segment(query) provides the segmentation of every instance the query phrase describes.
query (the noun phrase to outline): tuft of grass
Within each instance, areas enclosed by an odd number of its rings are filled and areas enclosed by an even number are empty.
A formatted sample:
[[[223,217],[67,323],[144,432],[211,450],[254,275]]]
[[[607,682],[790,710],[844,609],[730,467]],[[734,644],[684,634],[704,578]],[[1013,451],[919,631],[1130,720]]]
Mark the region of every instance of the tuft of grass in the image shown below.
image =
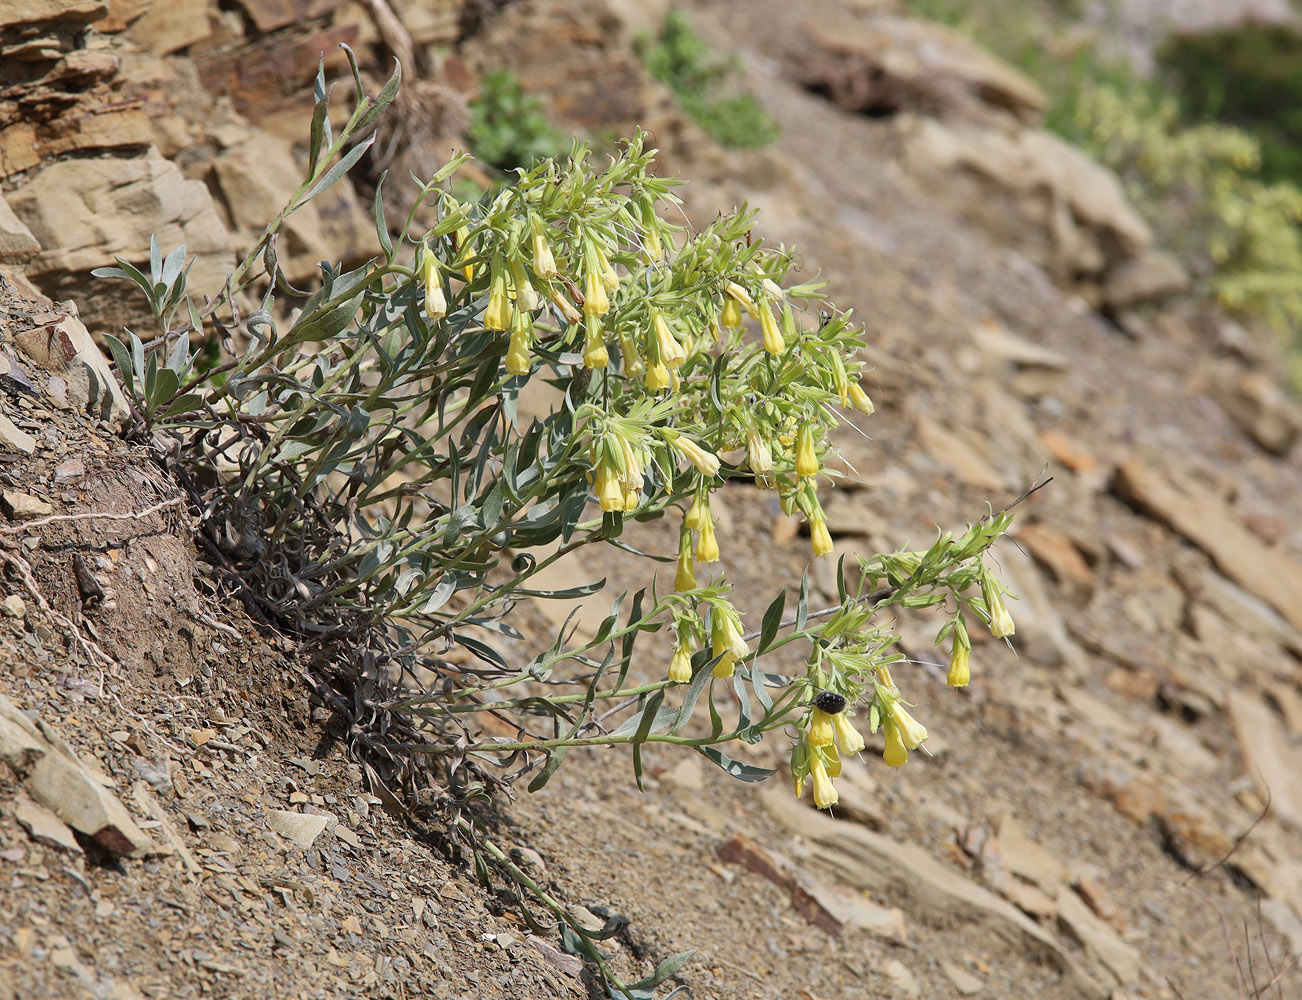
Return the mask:
[[[642,57],[653,76],[672,90],[684,111],[721,145],[734,148],[759,148],[774,142],[780,131],[753,93],[739,89],[736,82],[739,72],[736,59],[719,56],[711,45],[697,35],[684,13],[670,10],[655,41],[644,39],[638,44]]]

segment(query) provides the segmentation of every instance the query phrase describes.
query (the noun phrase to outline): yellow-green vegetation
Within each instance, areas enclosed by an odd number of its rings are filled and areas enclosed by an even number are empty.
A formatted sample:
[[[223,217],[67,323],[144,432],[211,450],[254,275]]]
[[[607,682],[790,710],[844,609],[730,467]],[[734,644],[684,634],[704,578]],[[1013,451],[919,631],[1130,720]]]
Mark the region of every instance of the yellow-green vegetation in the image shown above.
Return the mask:
[[[541,102],[525,94],[518,78],[510,71],[496,71],[486,75],[481,83],[479,93],[470,103],[471,121],[466,137],[474,156],[503,172],[529,167],[542,158],[564,153],[565,142],[547,119]]]
[[[1229,310],[1267,322],[1283,334],[1302,325],[1302,191],[1290,183],[1265,181],[1256,176],[1261,164],[1260,146],[1252,136],[1238,128],[1209,124],[1181,128],[1176,100],[1132,93],[1123,94],[1108,86],[1083,87],[1077,96],[1075,127],[1068,133],[1121,176],[1135,202],[1153,225],[1161,241],[1180,255],[1208,293]]]
[[[1178,255],[1197,280],[1197,289],[1240,318],[1267,324],[1285,340],[1291,379],[1302,388],[1302,195],[1293,166],[1302,159],[1294,143],[1302,124],[1293,93],[1302,99],[1302,66],[1294,36],[1272,29],[1249,29],[1229,39],[1172,41],[1164,54],[1165,76],[1143,79],[1124,61],[1104,54],[1078,21],[1077,5],[1029,0],[994,5],[967,0],[912,0],[910,7],[967,32],[1040,82],[1051,101],[1046,123],[1121,175],[1132,201],[1153,226],[1160,242]],[[1190,122],[1189,118],[1224,113],[1257,131],[1215,121]],[[1265,174],[1262,136],[1267,144],[1273,172]]]
[[[1261,146],[1261,176],[1267,180],[1302,184],[1302,35],[1288,26],[1248,23],[1234,28],[1202,34],[1182,34],[1171,37],[1158,51],[1158,62],[1163,78],[1178,96],[1182,119],[1187,123],[1217,122],[1240,128],[1252,135]]]
[[[711,46],[697,35],[686,14],[672,9],[667,14],[661,30],[656,39],[641,39],[638,47],[652,75],[670,88],[687,114],[721,145],[739,148],[757,148],[771,143],[778,135],[777,127],[753,94],[739,89],[735,81],[739,71],[734,60],[720,56]]]
[[[824,298],[819,282],[791,281],[794,253],[763,240],[748,209],[721,215],[699,231],[677,226],[676,182],[655,175],[640,133],[598,169],[583,145],[519,171],[517,182],[463,202],[454,183],[465,156],[433,165],[417,201],[391,229],[380,186],[374,208],[380,254],[349,271],[324,262],[316,288],[293,290],[275,258],[275,234],[288,216],[343,176],[374,139],[362,137],[397,92],[399,74],[372,100],[354,63],[354,110],[338,134],[332,133],[324,74],[318,75],[305,181],[231,277],[225,295],[201,310],[185,292],[186,250],[152,250],[148,274],[126,262],[98,273],[138,284],[158,324],[149,345],[133,333],[108,341],[135,408],[135,434],[157,443],[189,490],[207,544],[258,617],[302,638],[317,670],[345,685],[351,748],[406,794],[412,808],[472,851],[484,878],[503,878],[558,914],[573,947],[597,965],[612,996],[648,997],[688,956],[668,958],[649,979],[624,987],[608,968],[599,940],[504,854],[480,824],[489,797],[527,776],[530,790],[543,787],[574,746],[626,747],[640,786],[644,746],[664,743],[701,754],[735,777],[754,782],[774,773],[729,755],[777,730],[788,734],[796,793],[811,783],[818,807],[834,805],[842,757],[865,748],[851,717],[886,736],[885,764],[898,767],[928,737],[893,677],[895,616],[919,608],[939,610],[955,687],[971,677],[969,626],[1006,638],[1015,630],[986,554],[1012,521],[1001,510],[917,550],[885,553],[837,567],[838,601],[811,609],[808,579],[779,580],[766,611],[739,604],[721,564],[730,540],[716,525],[710,499],[731,481],[754,483],[809,523],[811,557],[827,557],[833,545],[819,496],[834,475],[832,431],[874,407],[861,385],[863,329]],[[645,589],[616,597],[594,636],[566,626],[526,651],[511,612],[522,599],[595,598],[604,581],[549,591],[538,575],[571,552],[610,545],[640,556],[620,538],[629,522],[673,517],[679,538],[671,583],[648,570]],[[196,369],[192,339],[209,333],[223,348],[216,368]],[[234,308],[242,294],[261,301],[251,316]],[[415,227],[422,203],[436,220],[429,229]],[[530,382],[536,417],[518,405]],[[276,300],[307,294],[292,311]]]

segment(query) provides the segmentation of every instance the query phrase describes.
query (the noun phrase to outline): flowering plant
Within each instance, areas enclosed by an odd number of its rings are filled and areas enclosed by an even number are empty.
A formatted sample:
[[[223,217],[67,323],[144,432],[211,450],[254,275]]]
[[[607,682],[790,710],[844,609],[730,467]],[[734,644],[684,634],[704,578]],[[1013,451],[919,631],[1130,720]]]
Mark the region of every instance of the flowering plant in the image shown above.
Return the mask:
[[[362,155],[347,143],[385,103],[363,99],[337,140],[330,136],[324,80],[320,75],[308,179],[218,300],[174,330],[184,287],[183,247],[142,282],[161,327],[150,350],[135,334],[113,346],[146,430],[173,456],[202,516],[202,536],[258,616],[309,639],[329,696],[350,719],[357,754],[390,764],[372,780],[405,785],[410,804],[426,804],[550,906],[554,902],[475,827],[471,803],[527,774],[539,789],[574,746],[628,744],[639,785],[644,745],[660,741],[697,749],[734,776],[754,781],[773,772],[734,760],[725,749],[787,726],[793,735],[790,768],[797,795],[811,782],[817,807],[834,805],[841,757],[865,749],[850,713],[885,731],[885,763],[898,767],[928,734],[910,715],[890,669],[901,657],[879,615],[884,608],[949,607],[938,641],[952,642],[951,685],[968,683],[971,616],[1005,637],[1014,629],[984,555],[1011,520],[1002,511],[920,550],[861,557],[856,588],[838,572],[839,604],[811,612],[807,577],[788,620],[784,586],[749,633],[723,574],[711,497],[730,480],[754,481],[809,523],[812,557],[828,556],[833,544],[820,500],[834,430],[847,414],[874,411],[860,382],[863,329],[822,299],[819,284],[790,282],[792,254],[755,236],[752,211],[730,212],[697,231],[667,222],[676,182],[656,176],[640,133],[598,170],[581,143],[468,204],[448,184],[464,156],[438,168],[395,233],[376,191],[378,256],[347,272],[322,263],[322,283],[288,314],[275,298],[296,296],[273,254],[276,225]],[[503,655],[500,638],[519,639],[509,612],[520,598],[573,598],[595,594],[601,583],[556,592],[537,587],[538,572],[584,545],[621,543],[626,522],[669,515],[680,519],[673,590],[619,598],[594,636],[581,642],[568,627],[525,664]],[[641,637],[667,630],[674,638],[657,677],[632,668]],[[783,677],[763,670],[766,655],[797,641],[810,649],[803,674]],[[211,329],[225,350],[218,367],[198,371],[189,336]],[[555,402],[541,417],[521,416],[520,393],[541,379]],[[714,692],[725,684],[736,694],[736,721],[725,723]],[[236,292],[259,289],[262,307],[241,320]],[[703,697],[712,723],[706,731],[691,724]],[[415,227],[421,202],[435,214],[429,229]],[[513,734],[479,723],[490,714]],[[589,956],[608,972],[589,935]]]

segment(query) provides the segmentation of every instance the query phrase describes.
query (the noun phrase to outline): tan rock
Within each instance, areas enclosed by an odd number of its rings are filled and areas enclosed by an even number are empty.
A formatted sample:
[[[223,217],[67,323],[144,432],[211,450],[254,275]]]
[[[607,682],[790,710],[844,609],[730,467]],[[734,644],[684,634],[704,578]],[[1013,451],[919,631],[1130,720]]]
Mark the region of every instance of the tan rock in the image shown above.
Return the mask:
[[[36,151],[37,145],[35,123],[28,121],[17,121],[0,128],[0,177],[5,177],[29,169],[40,161]]]
[[[316,264],[322,257],[349,262],[362,261],[378,250],[372,217],[364,210],[350,185],[341,181],[308,203],[286,221],[278,249],[281,264],[292,281],[307,279],[318,273]],[[296,162],[289,147],[261,130],[253,128],[247,141],[222,153],[213,163],[216,178],[234,225],[251,237],[261,232],[269,221],[277,217],[303,180],[303,166]]]
[[[1100,274],[1110,263],[1135,256],[1152,244],[1152,232],[1125,198],[1118,178],[1059,137],[1035,129],[1002,130],[966,123],[900,115],[898,127],[909,170],[953,208],[1038,263],[1062,280]]]
[[[149,9],[130,26],[126,36],[148,50],[161,54],[168,54],[190,46],[207,38],[211,32],[208,15],[217,13],[217,5],[206,0],[167,0],[149,5]]]
[[[1119,261],[1108,270],[1102,288],[1104,305],[1114,309],[1120,309],[1158,300],[1187,291],[1190,286],[1190,277],[1176,257],[1164,250],[1150,249],[1133,257]]]
[[[1288,454],[1302,432],[1302,410],[1269,375],[1261,371],[1243,373],[1230,387],[1217,392],[1217,400],[1235,425],[1263,449],[1272,455],[1283,456]]]
[[[1238,514],[1215,492],[1174,473],[1164,473],[1137,459],[1129,459],[1119,467],[1112,487],[1119,496],[1178,532],[1209,555],[1221,571],[1273,607],[1296,628],[1302,628],[1302,567],[1280,552],[1266,546],[1244,526]]]
[[[911,910],[938,920],[979,923],[985,932],[1048,961],[1063,970],[1077,996],[1102,1000],[1109,992],[1074,960],[1056,939],[1011,904],[976,884],[913,843],[899,842],[850,823],[836,821],[799,804],[786,790],[770,789],[759,793],[771,816],[808,845],[811,857],[836,871],[841,884],[889,894]]]
[[[119,856],[135,856],[158,853],[160,849],[140,829],[120,801],[105,785],[98,774],[89,768],[47,726],[34,724],[7,698],[0,694],[0,761],[10,769],[32,799],[54,812],[64,823],[94,840],[106,852]]]
[[[21,262],[39,252],[41,247],[30,231],[14,213],[2,195],[0,195],[0,262]],[[0,152],[0,164],[4,163]]]
[[[39,498],[23,492],[7,490],[0,493],[0,508],[10,520],[24,520],[48,515],[53,512],[52,506],[47,502]]]
[[[325,829],[328,823],[328,817],[283,810],[268,810],[267,815],[268,823],[272,830],[283,836],[302,849],[308,849]]]
[[[1060,894],[1058,920],[1121,985],[1131,985],[1138,981],[1141,969],[1141,956],[1136,949],[1122,940],[1108,925],[1098,918],[1074,892],[1067,891]]]
[[[811,44],[808,61],[801,75],[805,85],[826,94],[843,109],[873,114],[916,109],[935,115],[979,113],[981,106],[1005,109],[1025,121],[1035,121],[1048,104],[1045,95],[1032,80],[968,38],[934,21],[881,14],[864,19],[822,17],[805,22],[804,30]]]
[[[251,18],[259,32],[267,33],[283,27],[300,23],[307,19],[323,17],[345,4],[348,0],[238,0],[239,4]]]
[[[33,454],[37,443],[34,437],[16,426],[8,417],[0,412],[0,448],[11,449],[27,454]]]
[[[1036,561],[1046,568],[1054,580],[1072,600],[1083,604],[1089,600],[1096,586],[1096,576],[1081,553],[1067,536],[1055,528],[1041,522],[1028,522],[1016,528],[1015,537],[1027,547]]]
[[[1068,359],[1059,353],[1016,335],[996,321],[986,320],[974,327],[972,336],[986,360],[987,370],[1002,382],[1005,368],[1012,369],[1008,377],[1013,390],[1024,398],[1037,399],[1057,389],[1065,378],[1068,367]]]
[[[112,34],[120,32],[148,11],[154,0],[107,0],[107,14],[94,24],[94,29],[102,34]]]
[[[920,443],[926,452],[939,463],[950,468],[965,483],[978,489],[992,491],[1005,489],[1009,484],[1009,475],[1001,473],[991,466],[975,433],[969,430],[957,431],[945,428],[926,414],[919,414],[917,421],[917,433]]]
[[[118,425],[124,422],[130,414],[129,404],[103,353],[79,318],[72,315],[64,315],[58,322],[14,335],[16,343],[32,360],[48,371],[65,374],[67,402],[73,407]]]
[[[1067,866],[1051,852],[1030,838],[1010,813],[1004,813],[998,821],[997,832],[1000,852],[1005,866],[1011,872],[1038,886],[1051,896],[1056,896],[1060,887],[1068,878]]]
[[[105,0],[6,0],[0,7],[0,29],[17,26],[36,25],[48,26],[59,25],[73,26],[89,23],[103,16],[107,9]]]
[[[1237,689],[1229,692],[1228,703],[1229,715],[1244,758],[1245,769],[1252,780],[1260,798],[1271,803],[1271,812],[1302,832],[1302,749],[1291,744],[1277,715],[1256,695]]]

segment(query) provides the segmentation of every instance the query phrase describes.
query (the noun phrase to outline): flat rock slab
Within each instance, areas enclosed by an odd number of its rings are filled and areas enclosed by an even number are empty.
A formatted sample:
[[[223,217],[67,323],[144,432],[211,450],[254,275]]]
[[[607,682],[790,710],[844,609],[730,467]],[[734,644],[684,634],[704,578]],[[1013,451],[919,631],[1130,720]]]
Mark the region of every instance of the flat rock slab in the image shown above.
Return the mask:
[[[1153,518],[1167,525],[1204,551],[1224,574],[1274,608],[1296,628],[1302,628],[1302,566],[1260,541],[1243,523],[1237,513],[1215,493],[1183,478],[1179,480],[1138,459],[1131,459],[1119,465],[1112,486],[1117,495]]]

